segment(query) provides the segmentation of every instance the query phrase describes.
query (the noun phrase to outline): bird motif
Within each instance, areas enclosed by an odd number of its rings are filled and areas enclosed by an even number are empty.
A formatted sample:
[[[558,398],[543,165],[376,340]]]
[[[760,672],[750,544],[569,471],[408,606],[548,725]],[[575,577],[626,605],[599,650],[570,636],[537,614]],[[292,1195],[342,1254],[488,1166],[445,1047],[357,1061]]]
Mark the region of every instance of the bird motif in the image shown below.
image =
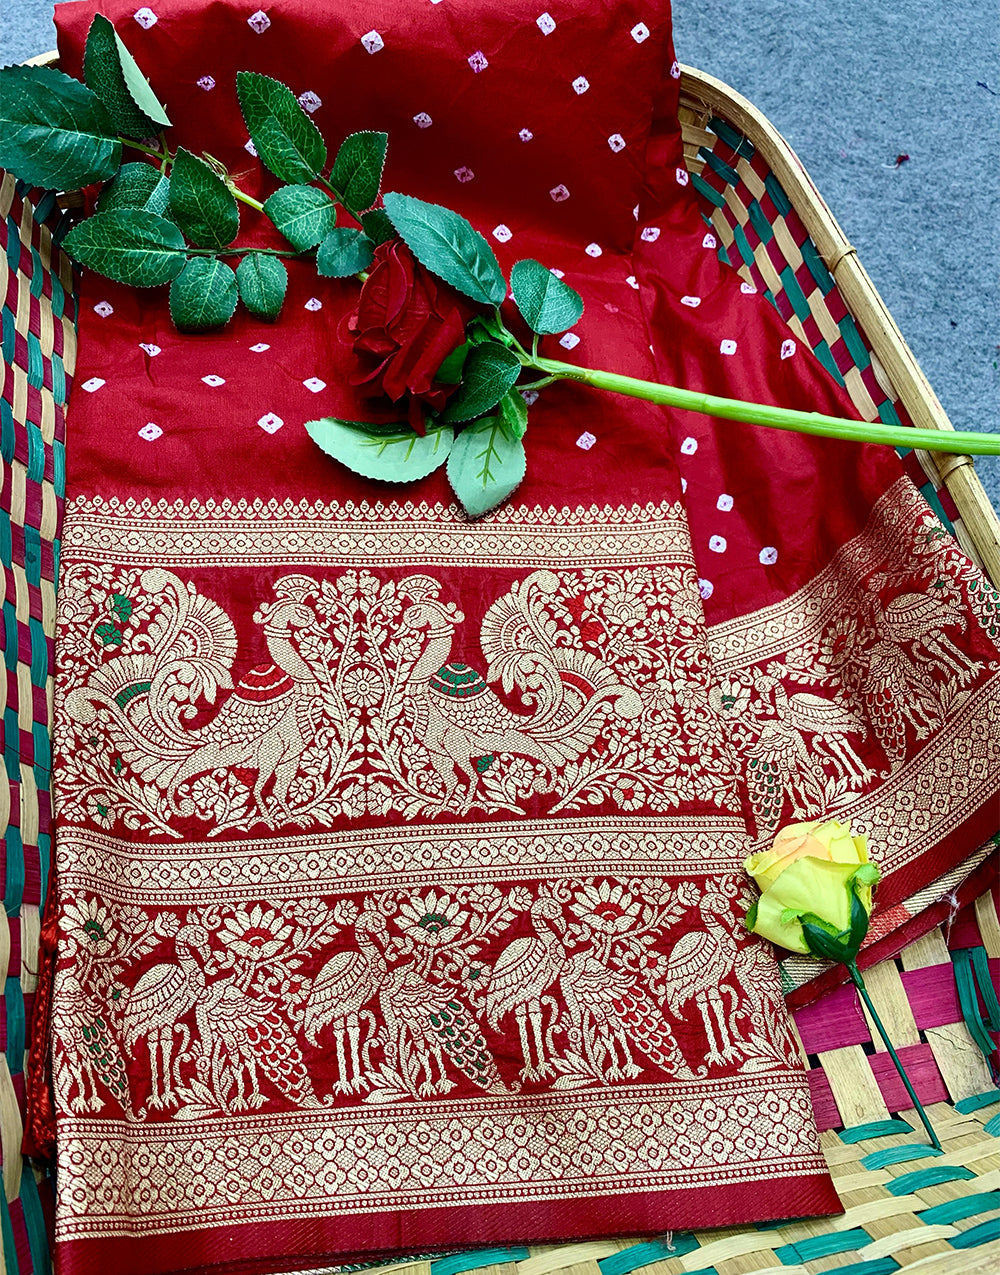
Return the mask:
[[[896,643],[882,639],[864,653],[865,665],[861,680],[860,690],[874,734],[893,765],[900,765],[906,754],[906,722],[913,727],[918,740],[928,737],[943,720],[943,714],[934,683],[927,670],[916,663]]]
[[[520,1072],[522,1080],[531,1081],[547,1078],[555,1073],[549,1058],[552,1026],[543,1033],[543,1004],[546,992],[558,978],[566,961],[566,954],[562,939],[566,926],[561,905],[552,898],[543,897],[534,901],[529,911],[535,934],[516,938],[503,949],[493,967],[486,998],[486,1017],[490,1026],[497,1030],[507,1014],[513,1013],[518,1027],[524,1064]]]
[[[558,580],[551,572],[536,572],[507,598],[491,606],[483,622],[483,648],[491,659],[490,678],[500,677],[507,692],[513,690],[519,671],[525,674],[536,711],[518,714],[506,706],[477,669],[449,659],[455,628],[465,620],[462,611],[411,585],[411,595],[417,599],[402,616],[403,627],[425,632],[425,644],[408,678],[414,735],[421,741],[444,784],[443,808],[450,802],[462,775],[466,784],[459,811],[466,814],[474,801],[481,776],[500,752],[528,757],[543,764],[553,776],[562,763],[582,755],[593,743],[609,713],[628,718],[639,714],[643,705],[636,691],[618,684],[594,656],[582,651],[562,651],[562,669],[536,641],[534,648],[516,642],[516,625],[531,627],[519,607],[533,588],[554,591]]]
[[[386,964],[366,925],[364,914],[357,923],[355,931],[358,948],[337,953],[323,965],[313,982],[305,1008],[304,1027],[306,1039],[316,1045],[325,1027],[332,1025],[337,1059],[337,1078],[333,1087],[335,1093],[350,1093],[364,1088],[362,1053],[362,1018],[366,1017],[370,1036],[375,1022],[372,1014],[363,1015],[363,1007],[378,991],[387,974]],[[349,1047],[345,1051],[345,1036]]]
[[[207,1064],[218,1092],[223,1088],[221,1066],[223,1049],[231,1065],[234,1090],[231,1106],[237,1110],[262,1107],[268,1099],[260,1087],[260,1072],[286,1097],[300,1107],[319,1106],[298,1042],[274,1005],[253,999],[231,979],[220,979],[208,986],[207,993],[195,1009],[195,1022],[208,1055]]]
[[[59,994],[52,1004],[51,1035],[58,1048],[54,1051],[53,1082],[60,1109],[75,1112],[97,1112],[103,1104],[97,1082],[101,1083],[126,1111],[130,1109],[129,1081],[124,1058],[109,1026],[107,1012],[96,998],[85,990],[74,971],[60,973]]]
[[[121,1023],[122,1038],[126,1050],[132,1054],[139,1042],[145,1038],[151,1072],[151,1089],[146,1108],[165,1108],[175,1101],[175,1089],[179,1082],[179,1063],[191,1040],[190,1030],[182,1020],[202,1002],[206,988],[205,974],[195,955],[208,956],[209,935],[201,925],[189,924],[181,927],[174,939],[176,961],[158,964],[144,972],[124,1000]],[[175,1063],[173,1054],[175,1035],[181,1036],[182,1044]]]
[[[738,1051],[731,1037],[722,993],[737,951],[736,941],[718,917],[730,913],[729,900],[718,891],[709,890],[702,897],[699,907],[704,929],[685,933],[674,946],[669,956],[666,984],[668,1006],[673,1013],[679,1014],[687,1003],[693,1000],[703,1022],[708,1045],[707,1060],[709,1064],[723,1065],[737,1056]]]
[[[945,590],[946,582],[938,581],[923,593],[910,592],[900,594],[883,604],[877,592],[886,582],[885,575],[876,575],[870,583],[878,628],[885,639],[899,646],[910,642],[914,659],[955,678],[960,686],[972,680],[982,667],[981,663],[972,659],[957,647],[943,631],[945,627],[956,627],[963,633],[967,627],[966,615],[958,600]]]

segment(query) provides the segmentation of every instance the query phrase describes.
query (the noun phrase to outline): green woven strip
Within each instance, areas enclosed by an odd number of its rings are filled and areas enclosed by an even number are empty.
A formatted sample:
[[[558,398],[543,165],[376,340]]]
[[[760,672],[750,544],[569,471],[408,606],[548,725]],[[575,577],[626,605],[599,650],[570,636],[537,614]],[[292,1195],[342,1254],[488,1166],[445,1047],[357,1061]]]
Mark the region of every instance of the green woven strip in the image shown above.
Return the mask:
[[[753,265],[755,262],[754,252],[747,238],[743,227],[738,224],[733,227],[734,241],[744,261],[748,265]]]
[[[15,317],[10,309],[4,308],[2,312],[2,353],[4,361],[13,367],[15,355],[16,330]]]
[[[45,360],[39,339],[29,331],[26,337],[28,356],[27,377],[28,382],[33,388],[40,389],[44,387],[45,369]]]
[[[813,349],[815,355],[842,387],[846,384],[838,367],[828,344],[825,340],[821,340]]]
[[[950,1224],[976,1214],[1000,1207],[1000,1191],[989,1191],[974,1194],[947,1201],[924,1211],[919,1214],[921,1221],[929,1225]]]
[[[4,1271],[17,1272],[18,1259],[15,1240],[5,1191],[0,1190],[0,1237],[2,1237],[2,1248],[4,1259]]]
[[[18,272],[21,253],[20,228],[19,224],[9,213],[6,218],[7,224],[7,235],[6,252],[9,269],[14,273]]]
[[[1000,1031],[1000,1001],[992,980],[987,953],[984,947],[980,945],[971,949],[971,962],[985,1010],[985,1023],[992,1031]]]
[[[805,264],[824,296],[833,290],[836,286],[835,281],[812,240],[807,237],[799,246]]]
[[[800,1241],[775,1248],[775,1254],[784,1265],[808,1262],[846,1251],[859,1249],[870,1243],[872,1238],[862,1227],[844,1231],[817,1235]]]
[[[12,1075],[23,1073],[26,1033],[25,1006],[19,976],[7,976],[5,988],[5,1001],[7,1038],[6,1055],[9,1069]]]
[[[740,181],[739,173],[708,148],[700,147],[698,154],[712,170],[722,177],[727,184],[738,185]]]
[[[990,1119],[983,1127],[986,1132],[991,1136],[1000,1137],[1000,1113]]]
[[[12,410],[6,399],[0,397],[0,454],[5,464],[9,465],[12,461],[14,456],[16,443]],[[9,518],[4,518],[3,522],[8,528],[9,537]],[[7,563],[11,560],[9,555],[2,560]]]
[[[928,1145],[920,1146],[911,1146],[905,1145],[881,1149],[868,1154],[861,1161],[862,1166],[867,1169],[878,1169],[891,1165],[923,1158],[940,1156],[944,1152]]]
[[[933,1165],[901,1176],[885,1184],[885,1189],[894,1196],[906,1195],[933,1186],[957,1180],[975,1180],[976,1174],[967,1168],[961,1166],[955,1167],[944,1165]]]
[[[835,1267],[837,1275],[893,1275],[897,1271],[901,1269],[899,1263],[889,1256],[883,1258],[868,1260],[843,1266]]]
[[[905,1121],[899,1118],[893,1118],[888,1120],[873,1122],[846,1128],[839,1132],[838,1136],[845,1144],[853,1144],[867,1139],[913,1132],[913,1127]]]
[[[785,293],[797,317],[802,321],[810,317],[811,311],[807,300],[796,278],[795,273],[791,265],[787,265],[779,274],[784,287]]]
[[[726,203],[723,195],[708,184],[700,175],[692,174],[691,179],[693,185],[700,195],[717,207],[723,207]]]
[[[774,174],[769,171],[765,177],[765,187],[780,216],[785,216],[792,211],[792,204]]]
[[[45,446],[39,425],[29,421],[26,425],[26,433],[28,445],[27,481],[37,484],[41,483],[44,477],[45,459]]]
[[[658,1261],[681,1257],[699,1247],[699,1241],[689,1232],[675,1234],[669,1243],[665,1240],[657,1240],[631,1246],[597,1262],[603,1275],[629,1275],[630,1272]]]
[[[891,400],[885,399],[878,407],[879,416],[883,423],[900,426],[902,424],[895,407]]]
[[[53,486],[57,497],[61,500],[65,495],[65,445],[61,442],[55,439],[52,444],[53,456]]]
[[[20,828],[10,823],[5,833],[6,841],[7,858],[4,888],[4,903],[6,916],[17,917],[22,904],[25,879],[25,870],[23,848]]]
[[[727,122],[719,118],[713,117],[709,122],[708,127],[720,138],[736,152],[746,158],[752,158],[756,148],[750,140],[738,132]]]
[[[871,361],[870,354],[861,337],[853,318],[849,315],[845,315],[838,326],[846,346],[859,370],[869,367]]]
[[[955,1237],[950,1238],[947,1242],[955,1248],[965,1249],[1000,1240],[1000,1221],[991,1219],[966,1230]]]
[[[51,357],[52,379],[52,394],[56,403],[64,403],[67,395],[66,375],[63,360],[60,355],[53,353]]]
[[[461,1272],[470,1271],[487,1266],[507,1264],[526,1260],[530,1255],[529,1250],[522,1247],[510,1247],[456,1253],[431,1262],[430,1267],[432,1275],[457,1275]]]
[[[993,1052],[993,1043],[987,1031],[987,1022],[980,1013],[977,992],[977,979],[973,969],[972,959],[973,949],[960,949],[952,951],[952,961],[962,1015],[970,1034],[987,1060]],[[990,987],[993,1006],[987,1006],[987,1016],[996,1005],[996,996]]]
[[[1000,1089],[993,1089],[980,1094],[969,1096],[958,1101],[954,1104],[957,1111],[963,1114],[968,1114],[1000,1101]]]
[[[750,202],[747,209],[750,222],[763,243],[768,243],[773,237],[773,230],[771,224],[761,208],[759,202],[755,199]]]
[[[29,283],[29,294],[36,299],[40,299],[42,295],[45,279],[47,273],[39,253],[35,248],[31,246],[31,275]]]
[[[35,1275],[40,1275],[50,1269],[50,1254],[45,1219],[39,1195],[36,1181],[29,1165],[25,1162],[22,1170],[20,1196],[31,1255],[33,1268]]]

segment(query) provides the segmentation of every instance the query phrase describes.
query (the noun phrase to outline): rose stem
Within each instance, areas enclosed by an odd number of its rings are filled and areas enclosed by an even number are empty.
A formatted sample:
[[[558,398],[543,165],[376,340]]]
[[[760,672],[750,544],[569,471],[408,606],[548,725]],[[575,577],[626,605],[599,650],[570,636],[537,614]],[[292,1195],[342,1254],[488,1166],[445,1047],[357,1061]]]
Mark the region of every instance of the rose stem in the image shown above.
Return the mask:
[[[161,151],[127,138],[119,137],[118,140],[125,146],[143,153],[160,161],[161,172],[166,173],[167,166],[172,166],[174,158],[164,146]],[[226,185],[236,199],[260,212],[264,211],[264,205],[254,198],[246,194],[226,179]]]
[[[730,399],[664,385],[539,357],[525,361],[526,366],[554,376],[663,405],[686,409],[721,418],[821,436],[960,454],[1000,455],[1000,436],[968,431],[938,430],[858,421]]]
[[[855,986],[858,990],[900,1076],[930,1139],[932,1146],[939,1151],[943,1149],[915,1092],[904,1068],[889,1038],[869,996],[862,976],[855,962],[850,960],[845,965]]]

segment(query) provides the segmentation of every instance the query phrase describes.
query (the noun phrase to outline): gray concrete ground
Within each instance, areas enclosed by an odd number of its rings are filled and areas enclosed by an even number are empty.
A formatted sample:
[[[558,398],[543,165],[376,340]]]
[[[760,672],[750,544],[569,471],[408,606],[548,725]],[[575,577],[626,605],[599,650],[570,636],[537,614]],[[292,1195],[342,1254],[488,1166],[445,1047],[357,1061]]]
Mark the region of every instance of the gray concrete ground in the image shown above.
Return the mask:
[[[679,59],[724,79],[761,109],[792,144],[843,227],[956,427],[1000,432],[1000,166],[1000,4],[995,0],[839,0],[674,0],[675,35]],[[17,61],[55,45],[49,0],[5,0],[0,26],[0,63]],[[976,462],[995,506],[1000,508],[1000,459]],[[910,157],[897,167],[897,155]]]

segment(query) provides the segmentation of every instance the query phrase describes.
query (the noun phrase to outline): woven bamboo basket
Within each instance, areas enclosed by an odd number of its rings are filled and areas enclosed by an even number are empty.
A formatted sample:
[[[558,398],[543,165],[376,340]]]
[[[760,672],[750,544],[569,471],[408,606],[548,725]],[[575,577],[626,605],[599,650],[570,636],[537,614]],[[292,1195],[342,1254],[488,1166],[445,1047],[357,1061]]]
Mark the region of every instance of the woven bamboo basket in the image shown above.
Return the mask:
[[[837,1270],[843,1275],[888,1275],[899,1270],[944,1275],[1000,1271],[1000,1095],[994,1070],[1000,1013],[993,988],[1000,973],[1000,919],[989,894],[865,975],[871,994],[940,1136],[941,1154],[928,1147],[853,988],[842,988],[795,1015],[825,1153],[846,1211],[836,1218],[553,1246],[498,1248],[370,1264],[378,1272],[405,1269],[415,1275],[625,1275],[640,1270],[649,1275],[792,1275]],[[37,979],[37,942],[50,853],[49,744],[57,567],[64,483],[64,409],[76,355],[76,303],[71,265],[52,240],[67,201],[26,189],[7,174],[0,183],[0,219],[5,237],[0,422],[3,512],[0,541],[5,583],[4,771],[0,779],[0,823],[5,834],[5,907],[9,924],[0,928],[0,975],[6,989],[0,1016],[0,1139],[3,1155],[0,1233],[6,1270],[19,1275],[43,1275],[50,1270],[51,1180],[21,1157],[26,1036]],[[861,417],[947,430],[951,424],[847,239],[792,150],[762,114],[721,81],[684,66],[680,86],[685,159],[723,258],[771,300],[799,341],[804,341],[847,389]],[[909,452],[907,470],[968,553],[1000,583],[1000,523],[967,456]],[[54,53],[31,61],[54,65]]]

